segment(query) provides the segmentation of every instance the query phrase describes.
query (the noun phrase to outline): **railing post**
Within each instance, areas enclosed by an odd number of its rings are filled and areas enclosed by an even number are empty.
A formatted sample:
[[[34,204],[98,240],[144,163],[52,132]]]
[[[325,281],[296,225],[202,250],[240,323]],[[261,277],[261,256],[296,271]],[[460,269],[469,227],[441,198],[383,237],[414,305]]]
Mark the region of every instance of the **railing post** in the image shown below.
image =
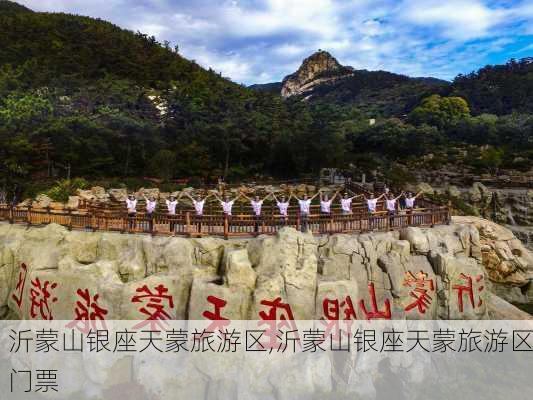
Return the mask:
[[[10,204],[9,217],[9,223],[12,224],[14,223],[14,208],[13,203]]]
[[[298,211],[297,215],[296,224],[296,230],[300,231],[301,221],[300,214]]]
[[[186,232],[190,235],[192,232],[192,227],[190,221],[190,212],[188,211],[186,211],[185,216],[185,222],[186,228],[185,226]]]
[[[27,223],[28,227],[31,226],[31,209],[32,207],[30,203],[27,207]]]
[[[70,232],[72,229],[72,209],[70,208],[68,208],[67,211],[69,219],[68,222],[68,226],[67,228]]]
[[[49,204],[46,208],[47,214],[47,224],[50,224],[51,220],[50,213],[50,208]]]
[[[226,214],[224,214],[224,238],[227,239],[228,239],[229,235],[229,226],[228,215]]]

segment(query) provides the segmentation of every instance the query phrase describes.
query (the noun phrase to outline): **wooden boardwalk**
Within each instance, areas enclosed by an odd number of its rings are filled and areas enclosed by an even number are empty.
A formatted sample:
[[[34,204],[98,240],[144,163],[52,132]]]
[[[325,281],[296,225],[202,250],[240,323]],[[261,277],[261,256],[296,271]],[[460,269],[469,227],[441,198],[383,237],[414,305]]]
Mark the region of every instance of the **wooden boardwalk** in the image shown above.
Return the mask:
[[[342,214],[334,207],[331,215],[321,215],[314,206],[309,217],[303,218],[297,211],[291,210],[287,219],[281,216],[267,206],[259,219],[246,209],[238,210],[230,217],[220,213],[215,213],[197,216],[193,210],[181,209],[174,216],[156,212],[151,218],[139,211],[135,217],[129,217],[124,211],[97,209],[57,211],[49,209],[23,208],[0,205],[0,220],[15,224],[25,224],[29,226],[41,226],[52,223],[57,223],[70,229],[96,231],[113,231],[125,233],[143,233],[155,235],[187,236],[191,237],[214,236],[227,238],[256,236],[263,234],[274,234],[283,227],[288,226],[301,230],[306,228],[314,234],[357,233],[373,231],[386,231],[400,229],[410,226],[426,227],[449,223],[450,215],[448,207],[425,205],[410,212],[400,211],[393,215],[388,215],[386,211],[379,211],[370,216],[361,205],[356,204],[352,214]]]

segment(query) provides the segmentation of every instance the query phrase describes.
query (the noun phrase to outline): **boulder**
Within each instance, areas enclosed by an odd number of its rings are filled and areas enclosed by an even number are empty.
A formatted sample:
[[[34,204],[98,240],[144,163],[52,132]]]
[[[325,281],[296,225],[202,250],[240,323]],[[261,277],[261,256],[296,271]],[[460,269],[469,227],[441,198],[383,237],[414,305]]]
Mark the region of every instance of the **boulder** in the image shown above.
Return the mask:
[[[470,201],[475,203],[478,202],[486,203],[490,201],[491,197],[491,193],[486,186],[479,182],[474,182],[471,189],[466,193]]]
[[[446,190],[447,194],[451,197],[457,198],[461,197],[461,193],[457,187],[458,186],[451,185],[446,188]]]
[[[32,207],[37,208],[46,208],[50,206],[53,200],[45,194],[39,194],[35,199],[32,204]]]
[[[95,186],[90,189],[91,193],[93,194],[96,199],[102,200],[107,198],[108,197],[106,193],[105,188],[99,186]]]
[[[79,198],[85,201],[86,201],[90,202],[96,200],[96,197],[92,191],[93,190],[89,190],[77,189],[76,193]]]
[[[140,188],[137,193],[137,197],[140,198],[144,198],[144,197],[148,198],[153,197],[158,200],[160,194],[160,190],[157,188]]]
[[[108,190],[108,194],[111,199],[118,202],[125,202],[128,196],[128,194],[127,189],[123,188],[113,188]]]
[[[435,190],[427,183],[423,182],[416,185],[416,190],[414,190],[418,193],[419,192],[430,194],[434,194]]]
[[[255,282],[257,277],[255,272],[253,269],[246,249],[228,250],[225,255],[225,261],[224,272],[225,280],[228,286],[233,287],[239,286],[252,291],[255,287]]]
[[[59,211],[64,210],[65,206],[65,204],[61,202],[51,201],[48,207],[52,210],[57,210]]]
[[[76,209],[79,207],[80,203],[80,197],[78,196],[69,196],[68,201],[66,205],[66,208],[71,209]]]

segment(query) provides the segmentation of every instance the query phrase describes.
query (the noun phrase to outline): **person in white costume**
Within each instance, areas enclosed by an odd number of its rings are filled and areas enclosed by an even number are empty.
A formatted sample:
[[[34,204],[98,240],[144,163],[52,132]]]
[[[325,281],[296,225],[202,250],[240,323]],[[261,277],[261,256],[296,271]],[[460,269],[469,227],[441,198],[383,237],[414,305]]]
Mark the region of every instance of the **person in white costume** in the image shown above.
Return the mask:
[[[321,193],[318,191],[315,195],[309,198],[306,192],[301,199],[294,195],[297,200],[299,204],[299,208],[301,220],[301,231],[304,232],[308,231],[309,223],[310,207],[313,199],[317,197]]]
[[[276,196],[272,191],[271,193],[278,208],[281,219],[281,224],[282,226],[287,224],[288,222],[288,209],[290,204],[290,200],[293,198],[292,193],[290,194],[288,198],[286,198],[285,194],[282,194],[279,199]]]
[[[213,196],[213,194],[210,194],[203,198],[202,198],[200,194],[197,194],[195,199],[188,193],[183,194],[190,199],[195,210],[195,215],[194,219],[196,222],[197,232],[201,234],[202,228],[202,224],[204,208],[206,202],[209,198]]]
[[[251,199],[243,193],[243,197],[244,197],[248,200],[249,200],[253,210],[254,216],[254,233],[258,233],[259,229],[259,225],[261,220],[262,207],[265,200],[267,200],[270,195],[271,194],[267,194],[265,197],[261,199],[259,195],[255,195],[253,199]]]

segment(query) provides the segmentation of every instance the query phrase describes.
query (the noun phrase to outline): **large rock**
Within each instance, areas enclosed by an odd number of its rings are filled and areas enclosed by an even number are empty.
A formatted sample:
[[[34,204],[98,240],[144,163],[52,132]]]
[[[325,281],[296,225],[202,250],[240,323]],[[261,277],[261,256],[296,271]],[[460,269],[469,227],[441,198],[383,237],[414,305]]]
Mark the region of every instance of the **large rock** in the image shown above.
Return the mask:
[[[271,237],[261,236],[256,240],[249,243],[248,248],[250,259],[258,275],[257,284],[254,295],[254,315],[265,308],[263,302],[273,301],[278,297],[291,306],[293,315],[297,319],[313,319],[315,312],[314,306],[317,277],[317,241],[312,235],[299,232],[292,228],[283,228],[277,236]]]
[[[108,190],[108,193],[111,199],[115,201],[121,202],[125,202],[128,196],[128,194],[127,189],[123,188],[113,188]]]
[[[317,51],[309,57],[305,59],[299,69],[294,73],[285,77],[282,83],[281,94],[284,98],[308,92],[313,89],[316,85],[337,80],[350,75],[353,71],[349,68],[341,66],[335,58],[325,51]]]
[[[492,308],[487,309],[489,289],[508,300],[527,302],[533,297],[531,281],[532,254],[506,230],[481,219],[463,218],[450,225],[431,228],[410,228],[394,232],[314,237],[289,228],[282,229],[277,235],[237,240],[210,238],[157,237],[106,232],[69,231],[55,224],[27,229],[23,226],[0,223],[0,318],[36,318],[73,319],[85,293],[104,310],[106,319],[144,319],[157,310],[152,304],[164,304],[164,309],[159,311],[160,318],[199,319],[214,315],[218,301],[220,317],[232,319],[254,319],[271,316],[310,320],[335,316],[366,319],[386,317],[416,319],[449,318],[481,319],[500,314]],[[49,290],[49,309],[42,311],[31,304],[31,288]],[[17,288],[19,277],[26,276],[25,283]]]
[[[453,223],[469,225],[475,227],[479,233],[480,249],[483,265],[491,282],[498,286],[496,290],[499,295],[508,300],[522,302],[531,302],[530,297],[518,288],[526,288],[533,279],[533,255],[513,234],[510,230],[493,222],[477,217],[452,217]]]
[[[423,182],[416,185],[416,190],[417,194],[419,192],[430,194],[432,194],[436,191],[427,183]]]
[[[461,193],[457,187],[458,186],[451,185],[446,188],[446,190],[447,194],[451,197],[453,197],[457,198],[461,197]]]
[[[53,200],[45,194],[39,194],[35,199],[35,200],[32,204],[33,207],[38,208],[46,208],[50,206]]]
[[[80,197],[78,196],[69,196],[66,206],[69,209],[76,209],[79,207],[80,203]]]
[[[159,198],[160,190],[157,188],[140,188],[137,193],[137,197],[141,198],[145,197],[147,198],[154,197],[155,199]]]

